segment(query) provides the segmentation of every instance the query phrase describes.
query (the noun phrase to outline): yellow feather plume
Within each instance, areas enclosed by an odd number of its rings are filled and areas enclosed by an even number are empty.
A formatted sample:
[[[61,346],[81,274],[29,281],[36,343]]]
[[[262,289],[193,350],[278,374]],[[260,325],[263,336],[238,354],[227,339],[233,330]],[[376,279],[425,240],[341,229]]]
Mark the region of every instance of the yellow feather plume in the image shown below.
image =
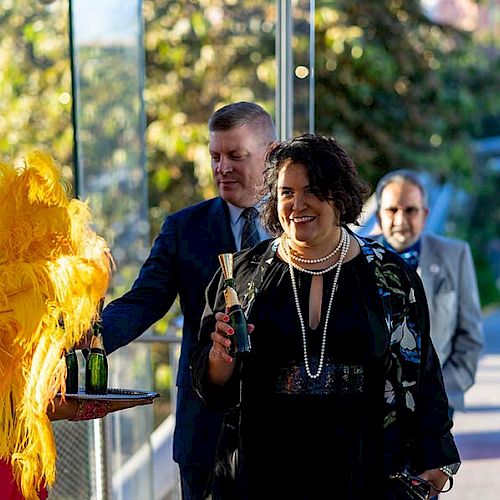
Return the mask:
[[[110,253],[106,242],[90,228],[91,215],[87,204],[75,199],[68,199],[59,167],[50,155],[42,151],[34,151],[25,158],[25,166],[20,169],[0,163],[0,458],[12,463],[15,477],[25,498],[31,500],[38,499],[37,491],[44,482],[49,486],[55,481],[56,450],[51,425],[45,412],[59,390],[65,393],[65,372],[64,351],[78,342],[90,327],[109,284],[111,269]],[[60,318],[64,324],[64,330],[60,326]]]

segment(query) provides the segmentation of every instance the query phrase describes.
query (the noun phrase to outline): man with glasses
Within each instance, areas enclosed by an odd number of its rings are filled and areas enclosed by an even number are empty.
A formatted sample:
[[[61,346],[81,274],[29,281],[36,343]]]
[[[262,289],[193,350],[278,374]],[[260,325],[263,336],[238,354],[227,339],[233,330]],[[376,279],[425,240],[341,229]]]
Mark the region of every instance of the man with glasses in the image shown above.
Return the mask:
[[[441,363],[444,382],[450,405],[450,417],[453,417],[453,410],[464,410],[464,393],[473,385],[479,357],[483,344],[483,337],[479,297],[476,276],[469,246],[466,242],[423,232],[429,211],[425,189],[415,172],[400,169],[389,173],[382,177],[376,188],[377,214],[382,233],[379,240],[384,246],[396,252],[412,267],[417,270],[422,279],[429,304],[431,337]]]

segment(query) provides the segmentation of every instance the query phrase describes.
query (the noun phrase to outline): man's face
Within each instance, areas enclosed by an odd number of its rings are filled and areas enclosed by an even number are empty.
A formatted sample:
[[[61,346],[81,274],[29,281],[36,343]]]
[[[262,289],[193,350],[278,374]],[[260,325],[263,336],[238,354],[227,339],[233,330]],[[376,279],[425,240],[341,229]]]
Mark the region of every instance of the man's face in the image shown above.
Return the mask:
[[[258,196],[263,185],[263,174],[265,157],[268,146],[261,134],[250,126],[245,125],[233,129],[222,131],[211,131],[209,147],[213,174],[220,196],[229,203],[244,208],[252,206],[258,201]]]
[[[380,206],[378,217],[382,232],[385,238],[390,245],[400,253],[415,243],[419,238],[424,228],[428,212],[428,208],[424,207],[424,202],[422,194],[418,187],[408,182],[391,182],[385,186],[381,194]]]

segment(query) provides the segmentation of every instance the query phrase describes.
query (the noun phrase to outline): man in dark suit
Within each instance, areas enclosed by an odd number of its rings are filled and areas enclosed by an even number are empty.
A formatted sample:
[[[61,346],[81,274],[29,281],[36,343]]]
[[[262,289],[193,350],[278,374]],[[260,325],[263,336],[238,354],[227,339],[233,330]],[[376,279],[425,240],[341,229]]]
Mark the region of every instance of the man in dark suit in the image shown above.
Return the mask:
[[[396,252],[421,275],[429,306],[431,337],[442,366],[442,373],[452,415],[454,410],[464,410],[464,394],[474,383],[478,362],[483,343],[483,336],[480,304],[476,276],[469,245],[465,241],[435,235],[424,231],[428,211],[426,191],[417,174],[408,170],[401,169],[387,173],[379,182],[376,189],[377,206],[378,210],[377,214],[382,233],[379,240],[388,248]]]
[[[255,103],[239,102],[225,106],[214,113],[209,120],[210,152],[213,174],[220,196],[184,209],[167,217],[148,257],[130,291],[107,306],[102,314],[105,345],[108,354],[134,340],[155,322],[164,316],[178,295],[184,319],[181,350],[177,380],[178,391],[173,456],[180,469],[183,500],[199,500],[208,497],[210,480],[222,418],[220,414],[206,408],[193,390],[189,366],[189,353],[197,338],[200,320],[205,302],[204,291],[219,265],[217,257],[220,253],[237,251],[268,237],[260,225],[256,207],[263,180],[263,171],[266,152],[276,138],[273,121],[266,111]]]

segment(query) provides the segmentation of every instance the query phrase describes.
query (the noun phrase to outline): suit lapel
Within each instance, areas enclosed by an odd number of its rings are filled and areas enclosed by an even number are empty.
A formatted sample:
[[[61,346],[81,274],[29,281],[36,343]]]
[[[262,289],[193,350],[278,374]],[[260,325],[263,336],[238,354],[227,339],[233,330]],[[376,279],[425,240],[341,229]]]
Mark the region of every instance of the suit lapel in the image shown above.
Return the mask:
[[[421,251],[418,272],[422,280],[430,308],[432,307],[433,297],[437,290],[436,288],[438,284],[437,281],[440,275],[440,270],[439,261],[436,257],[437,253],[435,246],[431,237],[423,233],[421,243]]]
[[[217,242],[215,248],[211,250],[219,254],[220,253],[232,253],[236,252],[236,247],[231,227],[231,224],[229,212],[227,205],[220,197],[214,199],[214,203],[210,206],[208,222],[210,235],[213,235],[213,241]],[[207,253],[211,251],[210,249],[207,249]]]

